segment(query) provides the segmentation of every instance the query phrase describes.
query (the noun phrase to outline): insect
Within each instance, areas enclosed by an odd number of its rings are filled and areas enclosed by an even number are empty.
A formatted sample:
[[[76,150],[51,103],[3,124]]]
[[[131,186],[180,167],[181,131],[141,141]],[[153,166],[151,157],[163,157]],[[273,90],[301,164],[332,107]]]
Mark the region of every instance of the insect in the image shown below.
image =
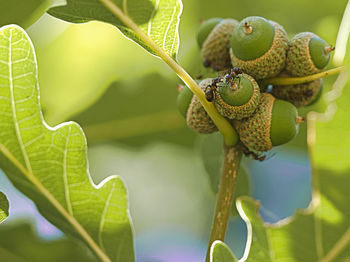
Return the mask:
[[[241,144],[242,152],[243,152],[245,156],[249,157],[250,156],[254,159],[262,162],[263,161],[268,159],[274,156],[276,154],[274,153],[270,155],[262,154],[264,153],[258,154],[249,150],[250,149],[245,146],[246,145]]]
[[[243,72],[240,68],[236,67],[233,67],[230,72],[230,73],[225,76],[225,79],[229,81],[234,81],[237,77],[238,75],[243,73]],[[240,77],[239,79],[239,86],[240,84]]]
[[[215,93],[217,86],[217,85],[220,81],[220,78],[218,77],[216,78],[214,78],[211,84],[211,85],[208,86],[205,91],[205,94],[207,101],[212,102],[215,98]]]

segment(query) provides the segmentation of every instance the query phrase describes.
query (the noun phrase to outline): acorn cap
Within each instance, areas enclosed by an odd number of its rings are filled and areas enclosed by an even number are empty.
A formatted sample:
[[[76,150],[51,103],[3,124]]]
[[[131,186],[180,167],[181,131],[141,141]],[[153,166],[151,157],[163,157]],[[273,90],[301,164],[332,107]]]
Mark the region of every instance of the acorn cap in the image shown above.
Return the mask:
[[[291,103],[281,100],[276,99],[270,94],[265,93],[261,94],[260,103],[255,112],[251,117],[236,121],[235,125],[240,137],[240,139],[244,145],[253,150],[259,152],[269,151],[274,146],[280,145],[289,141],[295,136],[298,130],[297,123],[300,120],[297,116],[297,110]]]
[[[310,103],[308,106],[310,106],[314,104],[321,98],[323,91],[324,87],[322,78],[321,80],[322,82],[319,90],[317,94],[314,98]]]
[[[246,74],[239,74],[236,78],[232,80],[228,80],[223,76],[223,82],[218,83],[218,88],[215,92],[215,98],[214,103],[219,113],[224,116],[230,119],[240,119],[251,116],[255,110],[259,103],[260,99],[260,90],[258,85],[254,79],[250,76]]]
[[[201,104],[197,96],[193,96],[193,97],[189,106],[186,117],[187,125],[191,128],[198,133],[206,134],[211,133],[212,133],[218,130],[216,126]],[[207,86],[211,85],[213,79],[209,78],[205,79],[199,83],[199,87],[204,91],[206,90]]]
[[[330,46],[322,39],[315,34],[310,32],[303,32],[294,36],[291,40],[289,49],[287,53],[286,70],[290,75],[295,76],[304,76],[314,74],[322,71],[327,65],[330,59],[330,52],[334,50],[334,48]]]
[[[301,107],[310,105],[317,100],[321,96],[321,92],[323,84],[323,79],[316,79],[314,81],[302,84],[295,85],[281,86],[274,86],[272,93],[276,98],[288,101],[297,107]]]
[[[288,47],[288,36],[282,26],[273,21],[269,21],[264,18],[256,16],[244,18],[235,29],[232,34],[231,43],[230,54],[232,66],[241,68],[244,72],[252,76],[257,80],[276,76],[284,68],[286,59],[286,54]]]
[[[200,24],[197,35],[197,42],[199,47],[202,48],[202,46],[204,42],[210,33],[218,23],[219,23],[224,19],[222,18],[211,18],[209,19],[204,21]]]
[[[230,45],[230,41],[233,31],[235,27],[238,23],[238,21],[231,19],[224,19],[219,23],[218,23],[210,33],[204,42],[201,50],[204,61],[203,64],[208,67],[212,67],[213,69],[218,71],[223,70],[230,68],[231,65],[229,51]]]
[[[193,95],[192,91],[186,86],[183,86],[178,95],[177,98],[176,104],[179,111],[186,119],[187,112],[192,99]]]

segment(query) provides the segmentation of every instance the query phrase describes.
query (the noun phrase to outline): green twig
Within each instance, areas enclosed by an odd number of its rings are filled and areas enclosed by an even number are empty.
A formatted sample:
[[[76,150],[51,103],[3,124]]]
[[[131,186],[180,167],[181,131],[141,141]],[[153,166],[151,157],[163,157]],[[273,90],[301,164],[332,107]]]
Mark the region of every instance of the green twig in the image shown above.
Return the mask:
[[[237,146],[228,146],[224,145],[224,159],[221,178],[218,192],[213,223],[211,230],[210,238],[208,247],[207,252],[207,256],[206,261],[210,262],[210,250],[212,243],[216,240],[220,240],[224,242],[233,199],[235,187],[237,180],[238,171],[242,155],[241,149]]]
[[[183,81],[198,98],[200,102],[215,124],[223,135],[226,145],[234,145],[239,141],[238,136],[236,132],[230,123],[224,117],[219,114],[214,105],[206,100],[205,95],[198,85],[186,71],[171,57],[159,46],[144,32],[140,28],[130,17],[126,14],[111,0],[100,0],[103,5],[104,5],[118,18],[128,27],[136,33],[142,41],[146,43],[162,60],[168,64],[171,68]]]
[[[301,84],[305,83],[310,82],[317,79],[327,77],[332,75],[339,74],[345,68],[342,66],[340,67],[334,68],[323,72],[311,75],[300,77],[279,77],[264,79],[260,81],[265,85],[270,85],[268,84],[275,85],[281,85],[279,86],[290,85]]]

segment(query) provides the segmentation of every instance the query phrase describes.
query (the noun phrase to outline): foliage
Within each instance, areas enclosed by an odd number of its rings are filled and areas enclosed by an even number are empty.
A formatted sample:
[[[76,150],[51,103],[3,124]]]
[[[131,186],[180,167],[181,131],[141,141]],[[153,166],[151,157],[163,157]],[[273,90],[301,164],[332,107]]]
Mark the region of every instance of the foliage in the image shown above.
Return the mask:
[[[92,183],[87,170],[86,147],[85,138],[80,127],[74,123],[68,123],[52,128],[48,127],[43,120],[39,105],[35,53],[29,38],[23,30],[16,26],[6,26],[1,29],[0,42],[2,49],[0,60],[2,74],[0,79],[1,93],[0,107],[5,114],[1,115],[1,125],[7,132],[2,132],[0,138],[1,166],[13,184],[35,202],[42,213],[49,220],[66,232],[83,239],[94,252],[102,259],[108,261],[107,255],[113,260],[133,261],[133,249],[132,230],[130,225],[127,204],[126,190],[118,177],[110,177],[97,187]]]
[[[216,241],[212,244],[211,251],[211,262],[233,262],[237,261],[237,260],[232,252],[227,246],[226,244],[220,241]]]
[[[27,261],[44,262],[48,261],[53,262],[58,262],[62,261],[69,262],[95,262],[96,260],[89,250],[79,243],[68,238],[63,238],[56,240],[43,240],[38,237],[29,223],[17,222],[16,224],[10,223],[0,228],[1,240],[0,238],[1,259],[2,261],[21,262]]]
[[[5,12],[1,12],[0,21],[0,26],[11,24],[17,24],[23,27],[28,27],[43,15],[50,4],[51,0],[13,0],[9,1],[2,1],[0,5],[0,10],[6,10]]]
[[[0,223],[2,222],[8,217],[9,213],[9,204],[5,194],[4,195],[1,191],[0,194]]]
[[[116,1],[116,4],[122,9],[123,13],[127,15],[150,37],[151,37],[156,44],[161,47],[171,56],[175,58],[177,54],[179,44],[178,27],[182,10],[182,3],[178,0],[163,0],[159,1],[151,0],[130,0],[128,1]],[[97,20],[109,23],[115,25],[126,36],[139,44],[152,54],[157,55],[133,30],[125,26],[123,22],[116,17],[98,0],[86,0],[82,1],[72,0],[68,0],[66,5],[51,8],[48,13],[54,16],[67,21],[75,23],[83,23],[93,20]]]
[[[93,239],[88,244],[95,252],[100,249],[115,261],[134,261],[132,231],[128,214],[126,190],[119,177],[111,177],[96,188],[91,181],[87,168],[85,137],[79,126],[74,123],[63,124],[53,129],[47,126],[43,120],[39,106],[34,50],[26,34],[17,26],[1,28],[0,39],[1,50],[0,57],[0,127],[0,164],[15,186],[33,200],[48,220],[68,234],[84,240]],[[311,114],[308,122],[311,158],[313,169],[313,202],[307,210],[300,210],[294,217],[273,225],[266,225],[259,215],[259,203],[251,198],[239,197],[237,203],[239,213],[248,225],[248,240],[243,260],[250,261],[346,261],[350,256],[348,245],[350,237],[347,187],[349,180],[348,102],[350,94],[347,88],[339,98],[347,77],[343,76],[343,82],[337,84],[332,92],[326,95],[329,106],[325,114]],[[110,88],[100,101],[75,118],[86,127],[88,138],[94,143],[119,140],[135,145],[146,144],[148,140],[163,140],[191,147],[191,142],[195,135],[183,130],[184,122],[175,115],[170,104],[175,92],[162,91],[166,85],[175,85],[175,81],[156,74],[149,76],[136,76],[134,82],[116,81],[113,71],[104,72],[115,65],[107,62],[105,67],[99,67],[103,62],[115,60],[110,53],[118,51],[107,48],[99,51],[89,60],[77,56],[71,60],[80,61],[80,65],[71,67],[68,78],[78,77],[84,78],[91,66],[97,66],[96,81],[90,81],[95,75],[90,78],[73,93],[74,83],[58,91],[63,82],[53,76],[55,83],[51,90],[61,94],[59,98],[44,85],[48,116],[53,124],[82,111],[93,103],[109,86]],[[314,2],[296,1],[284,4],[285,9],[277,13],[278,1],[272,0],[268,4],[245,2],[236,5],[233,11],[227,7],[229,1],[211,3],[187,20],[185,31],[193,32],[200,18],[213,16],[213,10],[221,10],[220,15],[241,18],[257,10],[295,30],[320,28],[320,33],[333,40],[338,13],[344,7],[339,3],[334,3],[330,6],[320,4],[317,12],[309,12],[306,19],[292,19],[286,14],[300,12],[300,6],[305,4],[305,11],[313,8]],[[179,45],[178,28],[183,5],[177,0],[114,1],[160,46],[164,48],[170,56],[176,57]],[[70,22],[79,23],[97,20],[113,24],[126,36],[154,54],[153,50],[97,0],[91,1],[68,0],[67,5],[51,8],[49,14]],[[218,182],[221,152],[221,139],[216,135],[205,137],[200,150],[204,165],[210,177],[214,193]],[[31,8],[15,9],[15,16],[9,12],[0,19],[0,24],[17,23],[27,27],[49,3],[45,1],[25,1]],[[225,243],[215,242],[212,248],[212,262],[237,261]],[[12,240],[20,237],[28,250],[51,246],[38,240],[22,227],[17,235],[15,228]],[[79,37],[73,37],[79,30],[69,32],[56,47],[43,52],[42,61],[49,63],[49,54],[53,54],[60,48],[67,50]],[[241,172],[236,197],[250,193],[249,173]],[[52,257],[61,250],[75,247],[75,242],[52,243]],[[8,215],[8,201],[0,193],[0,221]],[[193,60],[191,42],[185,49],[189,58],[182,58],[195,61],[190,68],[193,72],[204,70],[196,65],[201,62]],[[126,56],[117,62],[125,65],[125,78],[130,76],[128,66],[135,61],[127,61]],[[31,261],[51,261],[49,257],[38,258],[27,251],[28,257],[22,257]],[[65,76],[66,62],[62,62],[60,79]],[[188,3],[189,10],[195,10],[200,2]],[[170,127],[162,125],[165,118],[172,119]],[[99,46],[109,34],[100,34],[102,41],[95,45]],[[86,71],[79,76],[75,73],[84,67]],[[51,79],[50,70],[46,70],[45,77]],[[152,110],[152,100],[156,100],[156,110]],[[101,221],[106,221],[106,226],[101,232]],[[63,103],[65,96],[70,99],[67,106]],[[80,47],[72,45],[71,54]],[[330,17],[322,18],[324,12],[330,13]],[[140,91],[144,87],[153,88],[152,90]],[[104,53],[103,59],[95,58]],[[119,249],[122,253],[120,258],[117,253]],[[68,261],[68,256],[60,259]],[[135,66],[139,71],[144,68]],[[110,200],[115,202],[107,206]],[[13,248],[13,253],[20,252]],[[94,39],[95,34],[87,40]],[[175,131],[182,129],[181,134]]]

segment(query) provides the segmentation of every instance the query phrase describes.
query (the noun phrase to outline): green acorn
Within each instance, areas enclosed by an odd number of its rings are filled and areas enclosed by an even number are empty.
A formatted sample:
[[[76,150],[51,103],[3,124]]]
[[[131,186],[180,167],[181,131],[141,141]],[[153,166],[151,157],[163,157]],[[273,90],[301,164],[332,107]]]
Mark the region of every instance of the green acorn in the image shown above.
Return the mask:
[[[323,81],[322,79],[317,79],[307,83],[294,85],[280,86],[274,86],[272,93],[276,98],[288,101],[297,107],[301,107],[310,105],[318,100],[322,93]]]
[[[214,27],[207,37],[204,42],[201,50],[202,56],[204,60],[203,61],[204,66],[213,68],[213,69],[218,71],[228,69],[231,65],[229,51],[230,45],[230,41],[233,31],[235,27],[238,23],[238,21],[231,19],[223,19]]]
[[[178,109],[182,116],[183,115],[186,119],[187,112],[192,99],[193,95],[192,91],[186,86],[179,85],[179,95],[178,93],[176,104]]]
[[[284,67],[286,59],[286,55],[288,47],[288,37],[283,27],[276,23],[257,16],[244,18],[235,28],[232,35],[230,53],[232,65],[241,68],[246,73],[258,80],[271,77],[277,76]]]
[[[193,96],[189,105],[186,116],[187,125],[191,128],[198,133],[209,134],[207,133],[212,133],[218,130],[216,126],[201,104],[197,96]],[[199,87],[204,91],[206,90],[208,86],[212,84],[212,78],[202,80],[199,84]]]
[[[260,99],[260,90],[257,82],[249,75],[242,73],[232,79],[231,80],[230,75],[226,75],[221,82],[217,84],[218,88],[215,92],[214,104],[220,114],[230,119],[235,119],[240,120],[240,119],[248,117],[252,115],[259,103]]]
[[[296,35],[292,38],[289,45],[289,49],[287,53],[286,70],[290,75],[295,76],[304,76],[314,74],[322,71],[327,65],[330,59],[330,52],[335,49],[331,46],[330,46],[322,39],[313,33],[309,32],[304,32]]]
[[[197,35],[197,42],[199,47],[202,48],[202,46],[204,42],[207,38],[210,33],[218,23],[219,23],[224,19],[222,18],[211,18],[207,20],[206,20],[200,24]]]
[[[298,124],[303,121],[303,118],[298,117],[297,109],[290,103],[286,101],[276,99],[270,94],[264,93],[261,94],[260,103],[255,112],[252,116],[235,122],[236,129],[243,144],[250,149],[259,152],[264,152],[270,150],[273,146],[277,146],[288,142],[295,137],[298,131]]]

